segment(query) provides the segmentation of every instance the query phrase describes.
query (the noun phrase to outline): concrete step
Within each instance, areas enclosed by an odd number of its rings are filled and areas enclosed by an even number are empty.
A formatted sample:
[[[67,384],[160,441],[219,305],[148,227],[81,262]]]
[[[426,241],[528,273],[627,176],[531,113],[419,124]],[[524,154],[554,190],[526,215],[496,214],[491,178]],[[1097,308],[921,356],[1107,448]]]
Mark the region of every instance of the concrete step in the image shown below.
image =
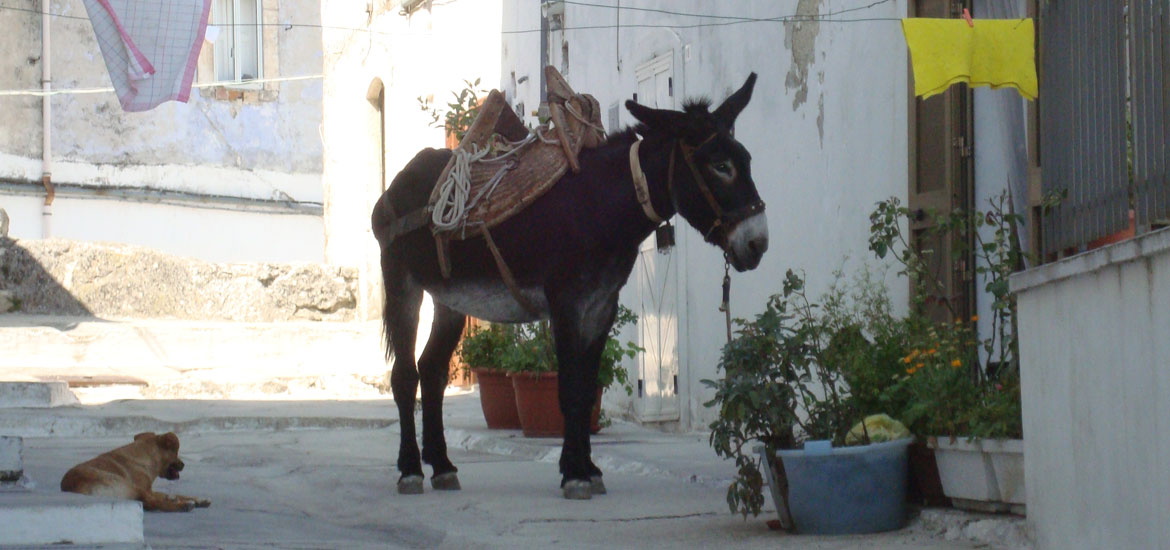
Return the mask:
[[[11,436],[0,436],[0,483],[12,483],[19,482],[23,475],[23,441],[21,437]]]
[[[0,544],[0,548],[76,545],[123,545],[140,548],[145,546],[143,531],[143,511],[140,502],[87,496],[69,493],[29,491],[25,492],[0,492]]]
[[[46,382],[12,381],[0,381],[0,408],[45,408],[79,404],[78,400],[70,391],[67,383],[62,381]]]
[[[185,398],[246,399],[377,398],[389,389],[385,374],[389,368],[383,357],[379,322],[322,322],[300,321],[261,323],[139,319],[118,321],[90,318],[0,314],[0,380],[66,382],[84,403],[131,398],[162,399]]]
[[[207,400],[131,400],[53,409],[0,409],[0,433],[26,437],[130,437],[144,431],[193,433],[299,430],[310,429],[377,429],[389,427],[397,422],[397,411],[391,399],[382,399],[371,401],[229,401]]]

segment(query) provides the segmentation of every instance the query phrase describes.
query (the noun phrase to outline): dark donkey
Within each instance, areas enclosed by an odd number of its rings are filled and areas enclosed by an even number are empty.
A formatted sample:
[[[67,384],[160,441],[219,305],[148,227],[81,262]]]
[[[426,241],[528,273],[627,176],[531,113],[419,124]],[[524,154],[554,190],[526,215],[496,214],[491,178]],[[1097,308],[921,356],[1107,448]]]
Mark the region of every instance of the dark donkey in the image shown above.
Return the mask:
[[[710,242],[723,248],[727,261],[740,272],[757,267],[768,243],[764,207],[751,177],[749,152],[732,136],[733,123],[750,99],[756,77],[753,72],[744,85],[712,113],[706,101],[687,103],[685,112],[653,109],[628,100],[625,105],[641,125],[610,136],[605,145],[580,152],[581,172],[566,174],[554,187],[519,214],[493,228],[492,235],[524,298],[551,322],[558,362],[559,398],[565,429],[560,465],[564,497],[584,500],[605,492],[600,470],[591,462],[589,415],[595,399],[600,355],[616,314],[620,288],[626,283],[637,258],[639,245],[664,220],[678,212]],[[432,486],[436,489],[459,489],[456,467],[448,460],[441,410],[449,362],[465,325],[465,314],[495,322],[527,322],[537,320],[508,290],[483,239],[451,240],[449,252],[451,271],[447,279],[441,274],[434,239],[427,227],[392,238],[391,230],[397,218],[424,207],[452,151],[425,149],[406,165],[373,208],[372,229],[380,244],[385,296],[384,325],[393,362],[391,384],[401,423],[398,492],[423,492],[422,460],[433,467]],[[415,368],[415,341],[423,290],[432,295],[436,307],[429,340]],[[416,390],[421,380],[423,434],[421,458],[416,439],[414,416]],[[640,203],[635,180],[648,190],[648,204]]]

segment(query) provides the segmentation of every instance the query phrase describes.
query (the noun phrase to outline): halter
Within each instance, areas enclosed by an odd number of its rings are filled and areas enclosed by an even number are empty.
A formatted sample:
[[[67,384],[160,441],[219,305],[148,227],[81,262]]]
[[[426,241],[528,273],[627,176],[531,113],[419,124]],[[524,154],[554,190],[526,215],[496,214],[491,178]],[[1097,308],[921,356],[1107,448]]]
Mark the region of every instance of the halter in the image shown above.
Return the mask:
[[[739,223],[765,210],[765,204],[760,198],[740,208],[726,213],[716,200],[709,186],[694,163],[693,156],[694,152],[713,140],[717,135],[716,131],[698,145],[693,147],[688,145],[680,139],[676,140],[677,148],[672,147],[669,164],[668,179],[668,190],[673,190],[673,183],[676,149],[682,151],[682,155],[692,174],[693,180],[713,212],[714,218],[712,223],[703,234],[706,241],[717,244],[726,251],[729,245],[728,239],[730,234]]]

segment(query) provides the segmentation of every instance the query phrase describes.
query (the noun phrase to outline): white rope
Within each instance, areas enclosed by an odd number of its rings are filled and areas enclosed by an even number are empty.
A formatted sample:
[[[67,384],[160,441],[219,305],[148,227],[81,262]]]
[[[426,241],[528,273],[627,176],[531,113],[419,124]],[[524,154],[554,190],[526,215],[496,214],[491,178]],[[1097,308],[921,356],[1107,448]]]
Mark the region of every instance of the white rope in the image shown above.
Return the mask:
[[[440,185],[439,195],[432,213],[432,223],[440,230],[453,230],[465,219],[467,211],[466,205],[471,186],[470,173],[471,163],[479,160],[490,152],[490,148],[480,151],[476,144],[472,144],[473,151],[469,152],[461,148],[454,149],[455,162],[446,179]]]
[[[455,161],[445,180],[441,183],[438,197],[432,211],[432,223],[438,231],[450,231],[462,227],[465,231],[468,214],[473,211],[480,202],[489,198],[508,172],[516,166],[517,160],[511,157],[537,140],[547,144],[558,144],[559,140],[547,138],[543,135],[545,127],[541,126],[524,138],[515,142],[502,139],[504,143],[495,146],[490,145],[481,151],[477,144],[472,144],[472,152],[462,148],[454,149]],[[506,161],[480,189],[474,198],[468,201],[471,189],[471,167],[474,162],[494,163]],[[487,159],[489,153],[507,148],[505,153]]]

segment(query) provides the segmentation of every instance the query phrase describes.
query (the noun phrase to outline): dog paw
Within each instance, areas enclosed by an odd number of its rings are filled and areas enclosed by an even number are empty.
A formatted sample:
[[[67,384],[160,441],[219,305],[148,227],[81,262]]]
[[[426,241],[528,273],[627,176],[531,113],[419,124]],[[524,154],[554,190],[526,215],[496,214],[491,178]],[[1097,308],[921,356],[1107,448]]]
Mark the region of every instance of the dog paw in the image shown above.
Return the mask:
[[[194,499],[193,501],[195,508],[205,508],[210,507],[211,503],[210,499]]]
[[[192,501],[183,501],[180,507],[180,511],[184,512],[188,512],[192,511],[196,507],[196,503]]]

